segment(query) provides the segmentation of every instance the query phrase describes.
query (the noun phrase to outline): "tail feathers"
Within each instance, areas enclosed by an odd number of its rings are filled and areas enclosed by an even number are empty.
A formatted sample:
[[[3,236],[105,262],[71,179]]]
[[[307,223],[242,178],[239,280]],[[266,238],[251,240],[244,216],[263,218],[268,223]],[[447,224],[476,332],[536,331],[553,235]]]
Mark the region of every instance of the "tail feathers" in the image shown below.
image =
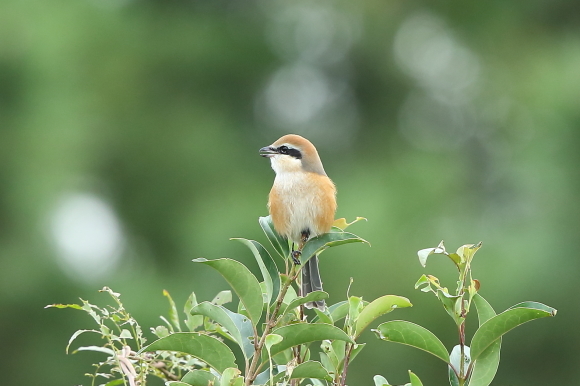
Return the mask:
[[[310,293],[316,291],[322,291],[322,283],[321,278],[319,272],[318,263],[318,257],[314,256],[308,261],[304,265],[302,269],[302,296],[305,296]],[[309,302],[305,303],[305,307],[310,309],[315,307],[322,311],[325,309],[325,300],[321,300],[317,301]]]

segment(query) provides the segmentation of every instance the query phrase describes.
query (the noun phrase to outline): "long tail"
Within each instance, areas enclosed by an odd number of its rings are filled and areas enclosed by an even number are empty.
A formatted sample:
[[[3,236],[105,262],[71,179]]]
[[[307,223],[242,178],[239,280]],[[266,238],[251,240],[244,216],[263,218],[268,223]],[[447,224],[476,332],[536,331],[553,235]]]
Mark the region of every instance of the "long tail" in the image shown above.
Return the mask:
[[[314,256],[307,261],[304,265],[302,269],[302,296],[305,296],[310,293],[314,291],[322,291],[322,283],[321,278],[319,273],[318,262],[318,256]],[[310,309],[316,307],[322,311],[325,309],[325,303],[326,302],[323,300],[305,303],[305,307]]]

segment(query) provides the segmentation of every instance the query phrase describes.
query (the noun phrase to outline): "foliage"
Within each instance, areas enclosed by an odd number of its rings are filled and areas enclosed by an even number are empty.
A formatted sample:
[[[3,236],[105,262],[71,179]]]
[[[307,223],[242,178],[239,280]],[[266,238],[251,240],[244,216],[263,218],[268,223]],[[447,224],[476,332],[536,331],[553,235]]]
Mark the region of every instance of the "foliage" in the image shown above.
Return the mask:
[[[176,304],[165,290],[170,307],[168,318],[161,317],[166,324],[150,329],[158,339],[146,346],[140,325],[123,307],[119,294],[105,287],[103,291],[110,294],[117,306],[100,308],[82,300],[83,304],[53,305],[48,307],[80,309],[90,314],[99,327],[92,330],[79,330],[73,334],[67,347],[83,332],[99,333],[107,342],[102,346],[79,347],[75,352],[89,350],[102,352],[108,355],[92,375],[94,385],[98,377],[105,377],[107,386],[120,384],[145,385],[148,375],[154,375],[174,386],[298,385],[303,384],[345,386],[349,365],[366,345],[356,340],[377,318],[398,308],[412,307],[410,301],[402,296],[386,295],[369,302],[360,297],[348,295],[347,299],[309,316],[305,315],[304,303],[329,298],[322,290],[303,296],[298,296],[294,287],[305,262],[329,248],[350,243],[368,243],[363,238],[344,230],[350,225],[343,219],[338,220],[330,233],[310,239],[302,251],[299,266],[291,262],[292,245],[275,232],[269,217],[262,217],[259,222],[271,245],[284,262],[284,269],[280,270],[270,252],[257,241],[237,238],[252,251],[261,272],[261,281],[245,266],[237,261],[226,258],[211,260],[200,258],[192,261],[213,268],[223,276],[239,299],[238,308],[233,310],[224,306],[232,301],[231,291],[220,292],[211,302],[198,302],[194,292],[185,303],[183,324]],[[447,253],[442,242],[437,247],[419,251],[419,260],[424,267],[430,254],[444,254],[452,260],[459,272],[456,290],[452,293],[432,275],[422,275],[415,287],[435,295],[456,324],[460,342],[449,353],[444,345],[432,332],[416,324],[401,320],[384,322],[373,330],[380,339],[409,345],[428,352],[444,361],[449,366],[449,378],[451,386],[486,386],[490,384],[498,367],[501,338],[506,332],[528,321],[556,314],[556,310],[536,302],[519,303],[498,315],[479,293],[479,282],[471,277],[471,261],[481,244],[463,246],[454,253]],[[465,337],[465,322],[472,304],[476,307],[480,325],[468,347]],[[409,370],[410,386],[423,386],[418,376]],[[373,380],[376,386],[390,385],[384,376],[376,375]],[[312,342],[322,342],[318,350]],[[316,349],[319,360],[312,359]],[[243,364],[236,363],[237,358],[243,358]]]
[[[443,254],[450,258],[460,273],[456,289],[452,294],[446,287],[442,287],[438,279],[431,275],[422,275],[414,287],[424,292],[431,292],[436,296],[457,326],[459,342],[449,354],[441,341],[430,331],[418,325],[405,321],[391,321],[383,323],[374,330],[380,339],[412,346],[430,353],[448,364],[450,386],[486,386],[491,383],[499,366],[501,337],[510,330],[526,322],[536,319],[556,315],[556,310],[538,302],[525,302],[517,304],[497,315],[491,306],[478,292],[480,285],[478,281],[472,278],[471,265],[474,255],[481,248],[481,243],[461,246],[455,253],[447,253],[442,241],[437,247],[420,250],[418,256],[421,264],[425,266],[429,256],[433,254]],[[473,336],[470,347],[466,343],[465,324],[472,302],[476,306],[479,322],[479,327]]]

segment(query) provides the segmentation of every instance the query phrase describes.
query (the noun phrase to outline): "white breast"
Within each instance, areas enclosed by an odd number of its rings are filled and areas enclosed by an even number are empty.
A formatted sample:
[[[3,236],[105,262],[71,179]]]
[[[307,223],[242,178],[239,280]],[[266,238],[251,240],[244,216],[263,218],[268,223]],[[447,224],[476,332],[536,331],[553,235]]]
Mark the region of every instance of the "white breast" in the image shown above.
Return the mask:
[[[304,230],[309,229],[311,238],[323,233],[316,224],[315,219],[321,216],[320,196],[321,197],[320,187],[313,183],[313,179],[309,178],[308,173],[300,172],[283,172],[277,174],[274,183],[274,187],[278,192],[283,205],[288,212],[288,226],[289,234],[285,235],[294,242],[298,243]]]

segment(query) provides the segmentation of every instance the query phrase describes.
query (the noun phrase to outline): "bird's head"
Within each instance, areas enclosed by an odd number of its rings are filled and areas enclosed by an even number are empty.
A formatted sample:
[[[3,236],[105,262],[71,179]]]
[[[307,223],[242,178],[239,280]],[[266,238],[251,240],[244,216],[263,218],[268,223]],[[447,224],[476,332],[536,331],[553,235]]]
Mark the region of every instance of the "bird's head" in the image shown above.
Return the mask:
[[[276,173],[295,172],[303,171],[304,172],[312,172],[323,175],[326,175],[322,164],[316,149],[310,141],[305,138],[298,135],[290,134],[282,137],[269,146],[260,149],[260,154],[264,157],[270,158],[272,167]]]

